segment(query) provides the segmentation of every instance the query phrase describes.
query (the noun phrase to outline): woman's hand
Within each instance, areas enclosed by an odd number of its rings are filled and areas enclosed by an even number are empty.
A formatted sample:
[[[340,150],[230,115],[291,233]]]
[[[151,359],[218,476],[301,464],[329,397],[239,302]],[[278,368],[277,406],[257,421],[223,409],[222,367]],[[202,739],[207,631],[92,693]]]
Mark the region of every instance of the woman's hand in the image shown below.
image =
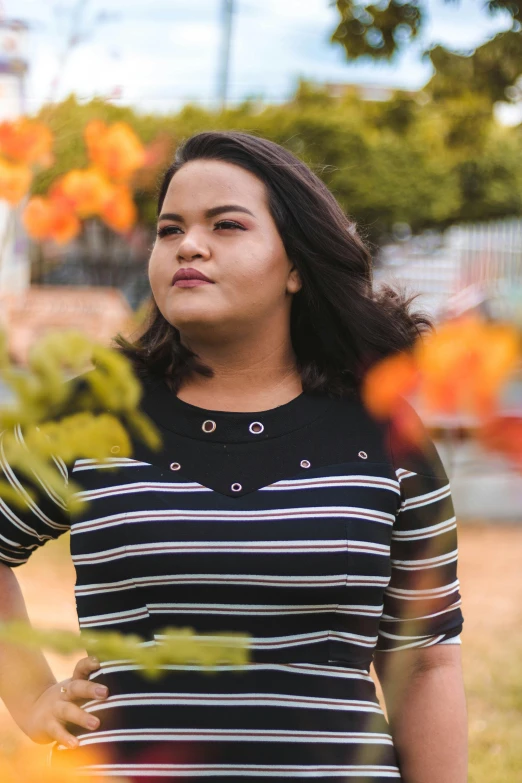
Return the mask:
[[[70,748],[75,748],[79,745],[77,738],[70,734],[65,727],[66,723],[78,725],[88,730],[93,730],[99,727],[99,719],[82,709],[78,704],[93,700],[101,701],[107,698],[108,690],[105,686],[88,679],[90,674],[100,668],[99,662],[91,657],[81,658],[76,665],[72,677],[47,688],[34,703],[29,719],[28,725],[23,727],[26,733],[36,743],[48,743],[55,740]],[[60,690],[63,686],[65,693]]]

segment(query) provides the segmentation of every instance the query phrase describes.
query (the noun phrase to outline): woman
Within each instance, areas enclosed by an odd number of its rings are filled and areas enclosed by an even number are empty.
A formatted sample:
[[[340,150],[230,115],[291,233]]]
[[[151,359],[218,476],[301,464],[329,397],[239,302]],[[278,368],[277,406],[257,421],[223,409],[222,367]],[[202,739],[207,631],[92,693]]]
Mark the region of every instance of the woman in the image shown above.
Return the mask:
[[[151,321],[136,344],[119,343],[144,378],[143,409],[161,428],[164,444],[159,456],[137,445],[132,460],[114,458],[115,472],[89,459],[68,467],[89,502],[83,515],[72,523],[71,550],[77,573],[76,598],[81,627],[137,633],[157,644],[159,630],[167,626],[191,627],[200,632],[244,631],[252,635],[251,663],[240,671],[223,665],[212,677],[194,667],[167,667],[161,680],[149,681],[126,662],[103,661],[99,669],[83,660],[61,690],[40,658],[31,661],[37,683],[18,714],[19,724],[37,741],[59,740],[55,753],[77,753],[64,747],[70,742],[99,749],[106,762],[88,770],[103,777],[194,779],[302,779],[462,783],[466,780],[465,709],[458,642],[462,623],[456,571],[456,526],[448,480],[433,443],[425,436],[422,446],[405,442],[389,422],[374,421],[361,403],[360,388],[364,372],[379,358],[410,347],[429,322],[389,289],[375,293],[369,252],[329,191],[305,165],[280,146],[248,134],[211,132],[194,135],[179,149],[159,194],[158,230],[148,269],[154,302]],[[57,537],[67,525],[57,506],[24,521],[25,532],[3,517],[0,542],[6,567],[24,562],[38,542],[34,534]],[[368,673],[372,657],[383,688],[389,720],[388,726]],[[11,606],[24,606],[11,581]],[[63,725],[76,724],[76,741]]]

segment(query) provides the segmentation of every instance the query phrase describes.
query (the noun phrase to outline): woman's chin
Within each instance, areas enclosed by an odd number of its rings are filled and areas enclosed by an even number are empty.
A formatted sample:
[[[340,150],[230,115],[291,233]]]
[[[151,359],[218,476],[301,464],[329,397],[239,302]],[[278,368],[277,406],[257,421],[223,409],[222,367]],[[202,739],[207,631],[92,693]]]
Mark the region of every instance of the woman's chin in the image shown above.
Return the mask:
[[[218,326],[222,322],[222,318],[217,315],[213,316],[207,309],[199,308],[188,308],[169,313],[166,319],[179,331],[188,335],[194,334],[194,336],[207,335]]]

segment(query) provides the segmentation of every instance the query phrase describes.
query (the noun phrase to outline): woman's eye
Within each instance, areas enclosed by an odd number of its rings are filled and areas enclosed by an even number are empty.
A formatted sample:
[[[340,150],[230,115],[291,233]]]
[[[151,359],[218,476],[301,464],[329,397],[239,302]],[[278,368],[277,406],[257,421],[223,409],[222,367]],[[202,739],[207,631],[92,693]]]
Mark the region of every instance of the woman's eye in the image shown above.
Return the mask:
[[[161,227],[157,230],[157,234],[160,238],[171,235],[179,235],[181,232],[181,228],[177,226],[169,225]],[[215,228],[220,229],[233,229],[246,230],[243,226],[233,221],[227,220],[223,220],[215,224]]]
[[[227,220],[223,220],[215,224],[215,227],[218,228],[228,229],[233,228],[237,228],[241,230],[245,230],[244,227],[239,224],[232,221]]]
[[[157,234],[160,238],[169,235],[174,234],[178,231],[180,231],[179,227],[175,226],[165,226],[157,230]]]

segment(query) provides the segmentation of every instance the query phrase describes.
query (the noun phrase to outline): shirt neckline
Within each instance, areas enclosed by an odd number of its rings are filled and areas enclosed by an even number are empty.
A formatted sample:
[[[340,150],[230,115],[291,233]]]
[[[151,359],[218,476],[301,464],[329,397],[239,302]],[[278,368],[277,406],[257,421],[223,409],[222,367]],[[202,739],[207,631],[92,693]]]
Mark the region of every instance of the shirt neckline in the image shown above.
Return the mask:
[[[248,443],[286,435],[311,423],[328,410],[334,400],[325,395],[311,395],[303,392],[288,402],[274,408],[255,412],[233,412],[207,409],[196,406],[182,400],[169,388],[163,379],[158,379],[154,386],[147,391],[142,402],[142,408],[159,427],[175,432],[186,437],[211,443]],[[260,433],[250,426],[258,422],[263,428]],[[208,431],[203,430],[204,422],[213,422],[215,426],[206,424]]]

